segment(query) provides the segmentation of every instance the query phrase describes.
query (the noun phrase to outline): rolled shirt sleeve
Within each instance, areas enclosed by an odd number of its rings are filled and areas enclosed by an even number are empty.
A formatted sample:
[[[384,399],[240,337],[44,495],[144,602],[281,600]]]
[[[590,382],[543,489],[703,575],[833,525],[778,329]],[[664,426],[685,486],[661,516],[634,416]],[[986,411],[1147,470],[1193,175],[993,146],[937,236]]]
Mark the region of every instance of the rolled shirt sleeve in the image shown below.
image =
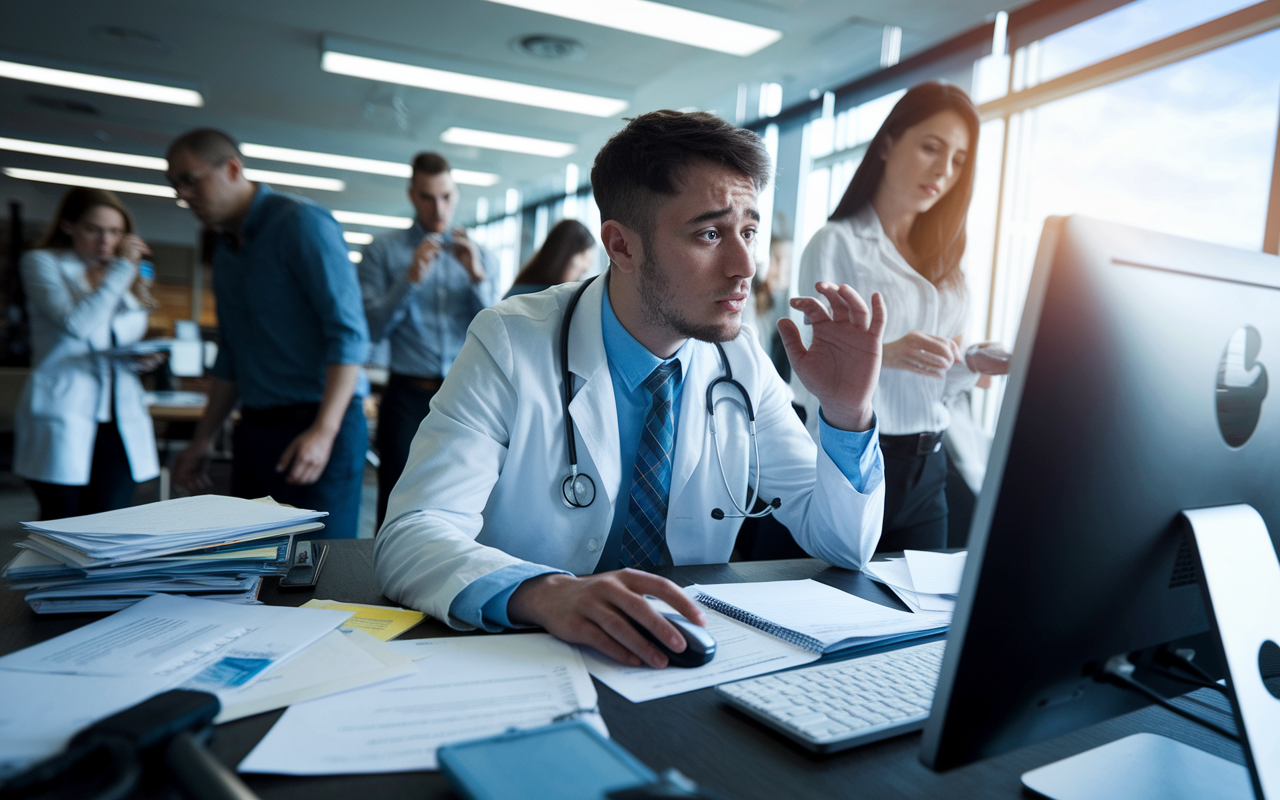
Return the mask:
[[[865,493],[868,483],[868,476],[872,475],[877,466],[879,457],[878,436],[878,421],[873,418],[872,428],[864,432],[854,432],[837,429],[828,424],[819,412],[819,430],[821,446],[837,467],[858,493]]]

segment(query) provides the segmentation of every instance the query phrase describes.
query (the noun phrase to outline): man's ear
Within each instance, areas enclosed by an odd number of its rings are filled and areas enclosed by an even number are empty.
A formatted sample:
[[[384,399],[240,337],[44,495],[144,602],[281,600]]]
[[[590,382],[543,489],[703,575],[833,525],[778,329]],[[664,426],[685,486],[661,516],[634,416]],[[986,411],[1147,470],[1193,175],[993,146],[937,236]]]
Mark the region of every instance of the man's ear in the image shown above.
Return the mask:
[[[239,158],[233,156],[226,161],[227,174],[230,183],[235,183],[241,180],[244,174],[244,166],[242,162]]]
[[[635,272],[644,259],[643,247],[639,233],[615,220],[606,220],[601,227],[601,240],[611,263],[624,273],[630,274]]]

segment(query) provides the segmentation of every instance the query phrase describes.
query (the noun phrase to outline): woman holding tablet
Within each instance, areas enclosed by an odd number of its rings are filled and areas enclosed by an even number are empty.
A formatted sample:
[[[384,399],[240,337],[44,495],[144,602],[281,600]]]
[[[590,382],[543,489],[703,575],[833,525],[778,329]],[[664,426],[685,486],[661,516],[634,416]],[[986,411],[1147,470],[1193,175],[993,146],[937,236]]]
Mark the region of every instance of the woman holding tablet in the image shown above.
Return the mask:
[[[947,508],[944,491],[947,466],[941,438],[951,419],[945,401],[975,384],[980,373],[1001,374],[1007,371],[1007,352],[993,344],[965,349],[962,337],[969,315],[969,297],[962,269],[967,213],[973,189],[974,159],[979,131],[979,116],[970,98],[959,87],[931,81],[912,88],[899,100],[873,139],[846,192],[827,224],[811,239],[800,260],[800,287],[809,287],[820,281],[849,284],[864,298],[878,292],[884,297],[888,313],[881,376],[874,400],[885,462],[886,506],[879,551],[944,548],[947,538]],[[806,406],[811,429],[816,429],[816,406],[801,386],[796,398]]]

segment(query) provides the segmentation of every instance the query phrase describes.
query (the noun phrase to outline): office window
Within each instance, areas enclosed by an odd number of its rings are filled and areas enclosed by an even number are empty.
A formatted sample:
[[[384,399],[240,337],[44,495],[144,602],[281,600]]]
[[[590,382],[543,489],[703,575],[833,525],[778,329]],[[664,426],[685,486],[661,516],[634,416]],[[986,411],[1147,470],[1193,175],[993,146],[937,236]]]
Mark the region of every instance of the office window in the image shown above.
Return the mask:
[[[1045,38],[1019,50],[1015,75],[1015,89],[1026,88],[1121,54],[1240,9],[1254,4],[1255,0],[1137,0]]]
[[[1017,328],[1044,219],[1050,215],[1078,213],[1191,238],[1257,250],[1262,244],[1280,111],[1280,31],[1273,31],[1136,77],[1044,105],[1011,117],[1004,225],[991,329],[996,337],[1012,343]]]

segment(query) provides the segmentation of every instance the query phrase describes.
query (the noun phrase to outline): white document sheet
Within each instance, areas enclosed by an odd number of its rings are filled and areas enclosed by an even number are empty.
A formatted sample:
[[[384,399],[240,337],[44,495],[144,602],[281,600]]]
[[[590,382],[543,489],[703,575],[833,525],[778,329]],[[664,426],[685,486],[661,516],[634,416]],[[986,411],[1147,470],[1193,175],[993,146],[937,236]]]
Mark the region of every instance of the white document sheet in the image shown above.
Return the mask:
[[[890,559],[882,562],[871,562],[864,567],[863,572],[873,579],[886,585],[914,612],[940,612],[953,613],[956,605],[956,598],[952,595],[940,595],[920,593],[914,590],[910,568],[905,559]]]
[[[154,677],[96,677],[28,672],[0,672],[0,780],[61,751],[72,736],[88,725],[134,705],[168,688],[158,685]]]
[[[510,728],[531,728],[596,710],[596,691],[576,650],[546,634],[514,635],[459,637],[388,643],[394,650],[415,659],[416,672],[409,676],[292,706],[237,768],[240,772],[309,775],[398,772],[437,769],[436,749],[443,744],[499,734]]]
[[[188,688],[215,691],[222,688],[248,685],[259,675],[308,646],[343,623],[352,613],[344,611],[235,604],[177,596],[153,595],[120,612],[44,642],[0,658],[0,670],[124,677],[151,676],[158,691],[185,682]]]
[[[912,580],[915,591],[926,594],[949,595],[958,594],[966,561],[967,552],[949,554],[924,551],[906,550],[904,554],[911,573]]]
[[[633,667],[623,665],[591,648],[581,648],[589,673],[630,701],[638,703],[752,677],[813,662],[820,656],[711,610],[706,609],[707,629],[717,643],[716,655],[708,664],[694,668],[669,667],[659,670],[645,666]],[[650,598],[650,603],[669,611],[669,606]]]
[[[363,630],[343,628],[331,632],[246,687],[220,689],[216,693],[221,703],[221,710],[214,722],[219,724],[298,703],[412,674],[416,671],[409,656],[398,653],[386,644]]]
[[[117,510],[55,520],[22,523],[25,528],[75,537],[110,539],[117,538],[161,538],[208,532],[260,530],[285,526],[324,517],[326,513],[219,495],[198,495],[125,508]]]

